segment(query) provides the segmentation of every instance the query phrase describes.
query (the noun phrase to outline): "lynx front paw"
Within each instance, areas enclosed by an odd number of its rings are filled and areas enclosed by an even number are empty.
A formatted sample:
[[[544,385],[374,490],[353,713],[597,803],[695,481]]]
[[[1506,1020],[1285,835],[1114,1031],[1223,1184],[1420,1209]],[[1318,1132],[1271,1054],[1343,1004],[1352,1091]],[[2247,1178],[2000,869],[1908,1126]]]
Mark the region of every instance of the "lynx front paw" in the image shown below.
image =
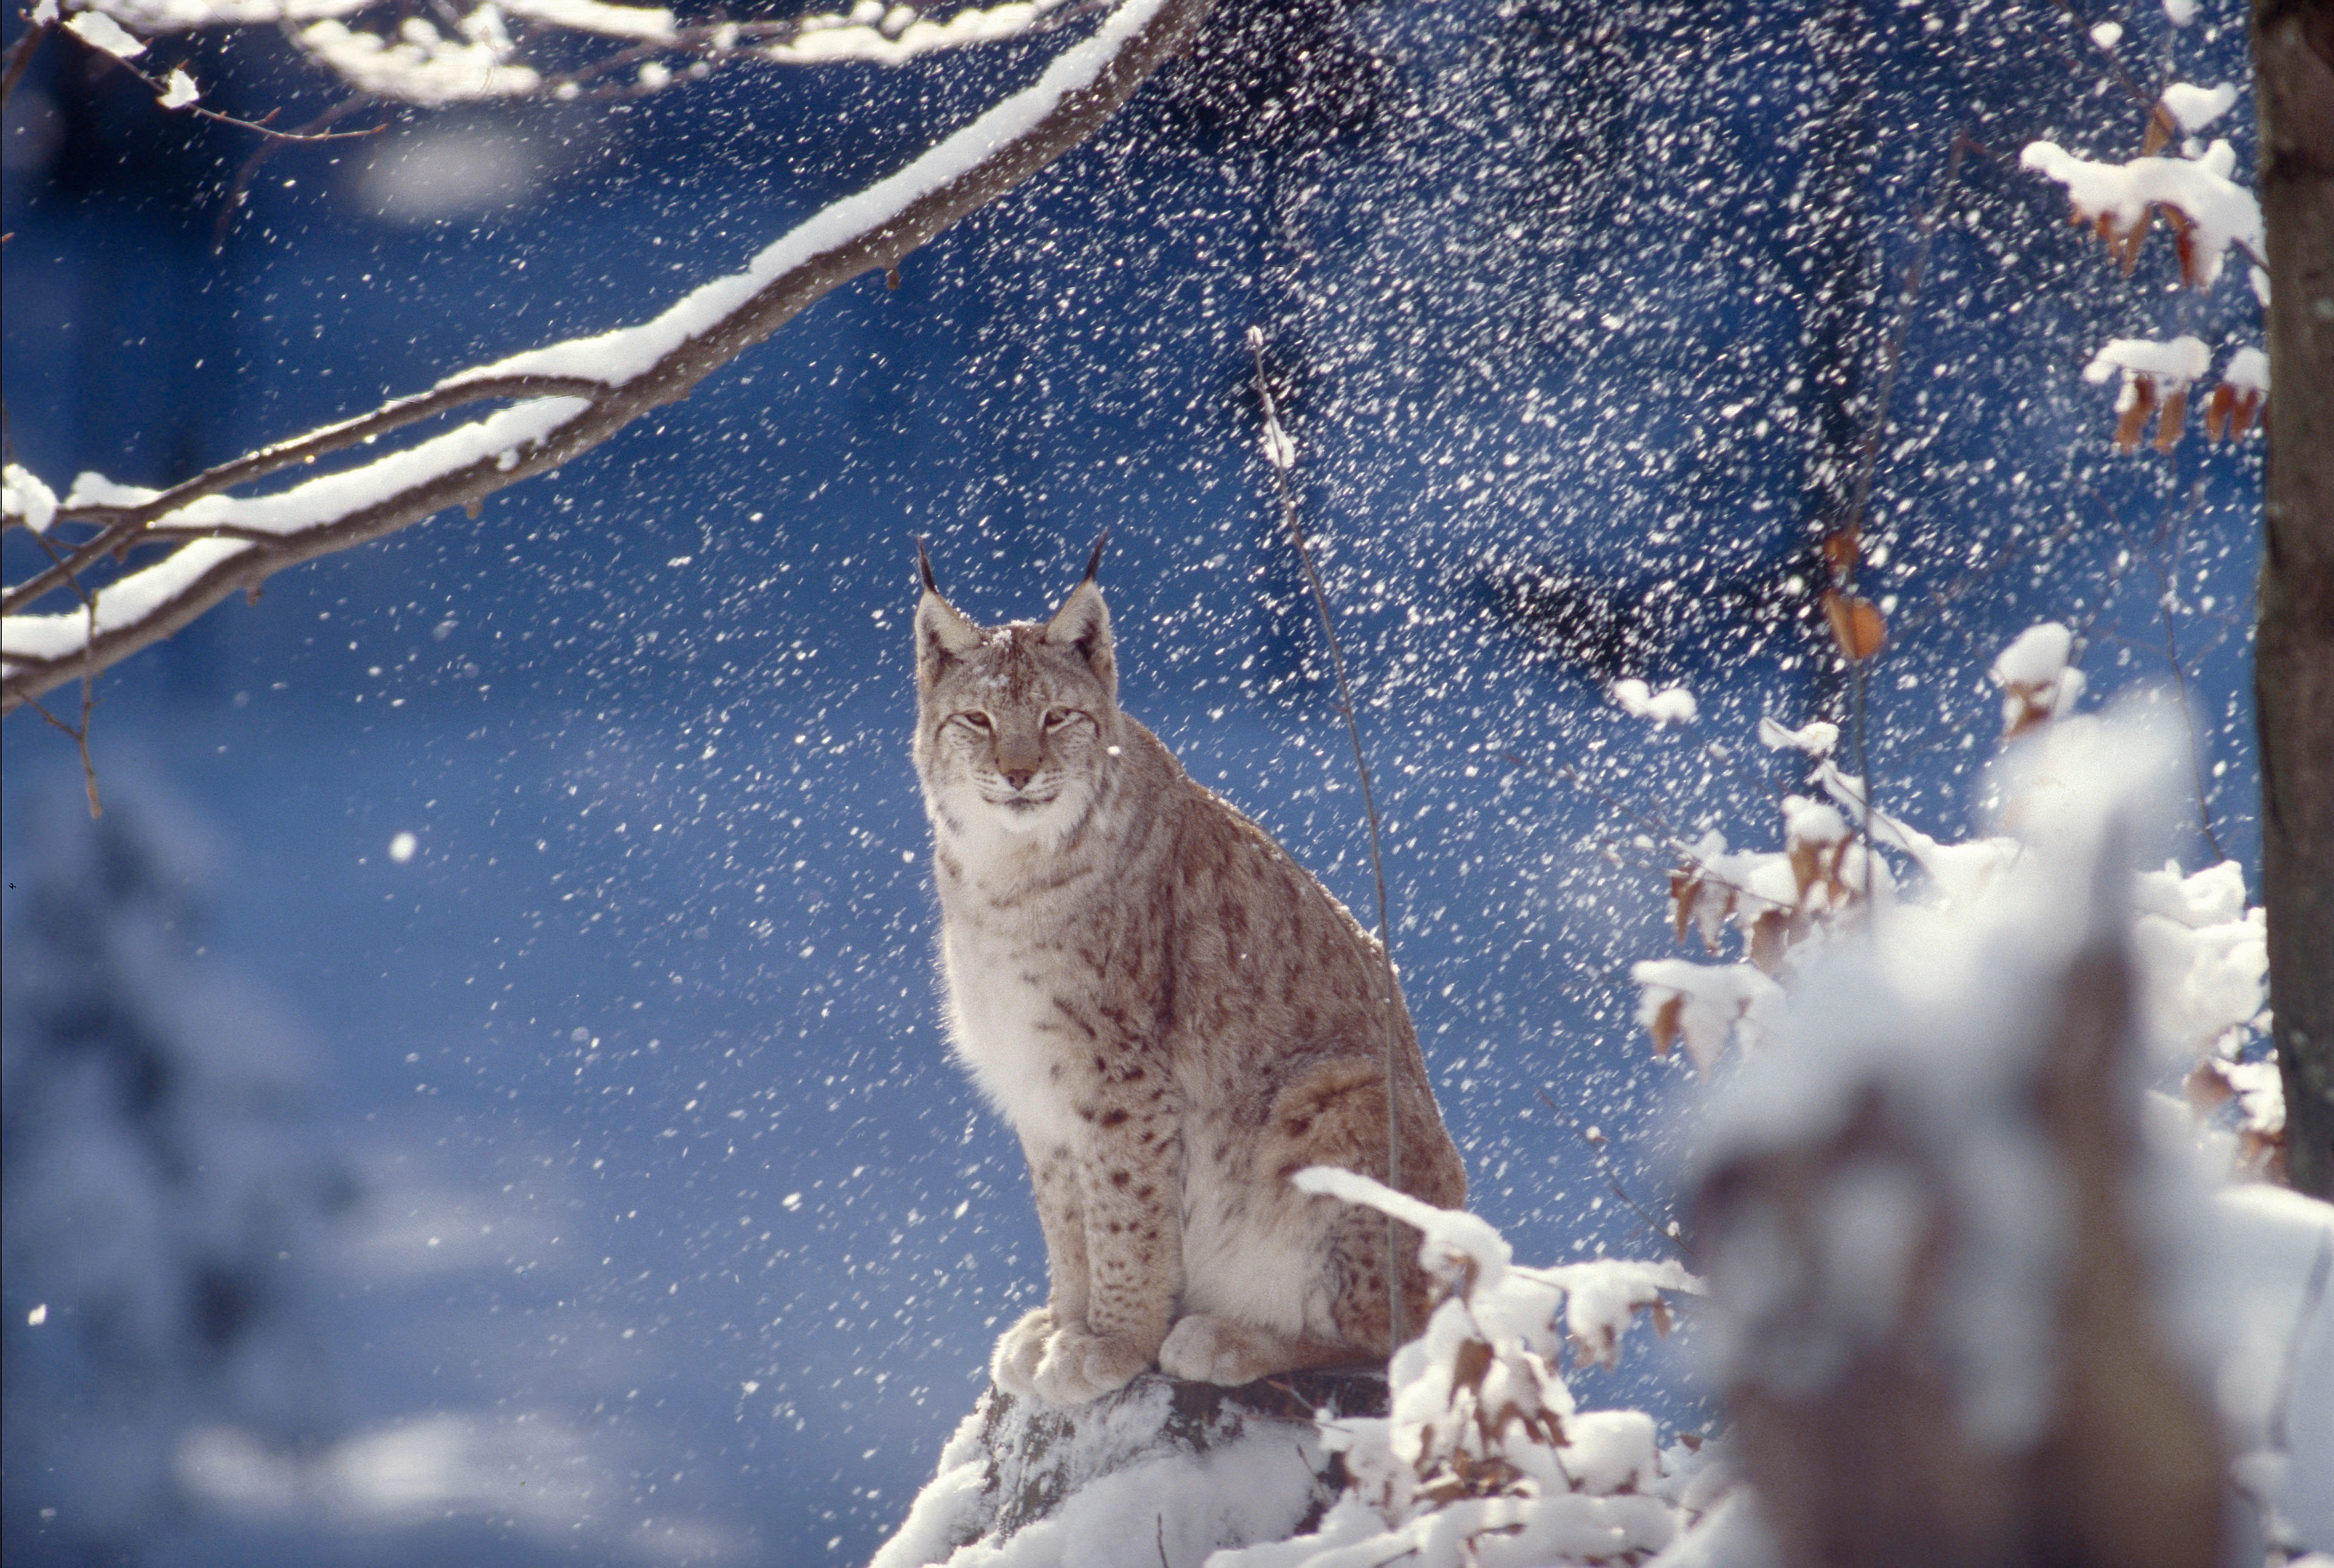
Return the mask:
[[[1056,1406],[1082,1405],[1120,1388],[1152,1362],[1153,1349],[1131,1338],[1098,1336],[1082,1329],[1066,1327],[1056,1331],[1034,1375],[1035,1392]]]
[[[1017,1397],[1027,1397],[1037,1392],[1036,1374],[1048,1342],[1059,1326],[1050,1307],[1040,1307],[1027,1313],[999,1338],[994,1352],[990,1368],[993,1380],[999,1389]]]
[[[1297,1364],[1278,1337],[1206,1313],[1192,1313],[1177,1322],[1159,1351],[1160,1369],[1172,1377],[1230,1386],[1240,1386]]]

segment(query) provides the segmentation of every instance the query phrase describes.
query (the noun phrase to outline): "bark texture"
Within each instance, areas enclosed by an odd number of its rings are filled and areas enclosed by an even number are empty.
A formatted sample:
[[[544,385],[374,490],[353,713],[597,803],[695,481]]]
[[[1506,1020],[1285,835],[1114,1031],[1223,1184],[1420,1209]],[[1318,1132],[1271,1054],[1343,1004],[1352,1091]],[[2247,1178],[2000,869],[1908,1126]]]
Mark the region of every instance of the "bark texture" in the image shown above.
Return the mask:
[[[2334,1198],[2334,4],[2327,0],[2256,0],[2253,41],[2263,150],[2260,183],[2271,291],[2267,335],[2271,364],[2265,525],[2254,678],[2263,792],[2263,896],[2267,918],[2271,1005],[2287,1105],[2286,1166],[2291,1186],[2320,1198]]]

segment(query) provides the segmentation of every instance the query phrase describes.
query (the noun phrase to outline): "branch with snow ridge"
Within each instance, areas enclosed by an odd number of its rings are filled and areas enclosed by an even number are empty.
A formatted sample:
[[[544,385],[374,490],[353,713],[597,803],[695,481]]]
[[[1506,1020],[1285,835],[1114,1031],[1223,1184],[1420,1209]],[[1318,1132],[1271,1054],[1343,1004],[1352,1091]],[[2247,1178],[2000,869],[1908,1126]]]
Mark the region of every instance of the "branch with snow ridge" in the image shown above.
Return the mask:
[[[64,26],[91,46],[125,60],[159,37],[210,28],[274,24],[311,62],[370,100],[438,107],[458,102],[545,97],[563,101],[651,93],[736,63],[792,65],[849,63],[896,65],[936,53],[1021,38],[1095,8],[1092,0],[1011,0],[964,5],[940,18],[913,5],[857,0],[838,9],[772,21],[681,20],[670,9],[597,0],[477,0],[463,9],[439,5],[431,16],[390,12],[375,0],[72,0]],[[579,63],[576,53],[612,43],[619,47]],[[58,0],[47,0],[42,11],[54,19]]]
[[[235,592],[254,592],[275,571],[375,539],[569,462],[646,412],[685,398],[696,384],[849,279],[895,265],[905,255],[1088,138],[1200,24],[1212,0],[1124,0],[1092,36],[1058,54],[1033,85],[1005,99],[887,178],[822,209],[765,248],[744,271],[699,287],[646,322],[537,350],[446,378],[429,390],[254,453],[159,492],[82,482],[54,506],[46,532],[63,561],[0,595],[0,714],[169,636]],[[510,406],[391,453],[271,495],[241,497],[228,492],[265,476],[386,436],[444,411],[491,400]],[[77,574],[105,557],[161,543],[169,554],[94,592],[94,610],[34,613],[38,600],[77,588]],[[9,525],[33,521],[14,502],[34,492],[11,476]],[[67,524],[95,524],[96,534],[67,546],[54,530]]]

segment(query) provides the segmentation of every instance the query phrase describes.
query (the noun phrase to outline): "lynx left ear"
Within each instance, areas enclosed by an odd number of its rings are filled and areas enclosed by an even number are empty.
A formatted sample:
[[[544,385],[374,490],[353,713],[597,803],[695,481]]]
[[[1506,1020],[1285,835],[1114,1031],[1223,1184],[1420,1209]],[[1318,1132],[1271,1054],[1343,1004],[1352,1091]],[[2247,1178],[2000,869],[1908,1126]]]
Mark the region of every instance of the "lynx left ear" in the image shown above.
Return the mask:
[[[929,682],[949,659],[964,657],[981,645],[980,630],[945,600],[939,589],[921,538],[917,541],[918,565],[923,591],[918,605],[915,624],[916,666],[919,682]]]
[[[1080,582],[1045,627],[1043,637],[1048,644],[1071,647],[1086,663],[1114,701],[1116,688],[1116,673],[1107,608],[1093,575],[1094,566],[1090,563],[1088,575]],[[1097,544],[1095,556],[1097,563],[1101,546]]]

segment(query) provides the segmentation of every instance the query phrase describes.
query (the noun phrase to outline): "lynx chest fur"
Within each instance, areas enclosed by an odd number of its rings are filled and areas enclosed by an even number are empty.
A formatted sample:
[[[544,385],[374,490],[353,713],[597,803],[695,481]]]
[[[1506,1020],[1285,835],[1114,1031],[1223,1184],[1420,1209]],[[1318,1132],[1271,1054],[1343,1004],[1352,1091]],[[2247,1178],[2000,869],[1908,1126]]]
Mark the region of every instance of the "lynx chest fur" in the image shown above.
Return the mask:
[[[1097,1398],[1153,1364],[1175,1376],[1238,1384],[1280,1371],[1381,1359],[1390,1350],[1389,1267],[1410,1323],[1423,1323],[1429,1290],[1406,1229],[1394,1243],[1379,1217],[1291,1188],[1288,1176],[1309,1164],[1338,1164],[1384,1179],[1389,1174],[1387,1028],[1394,1028],[1393,1101],[1399,1186],[1439,1207],[1463,1201],[1464,1172],[1438,1113],[1409,1021],[1374,939],[1255,823],[1188,777],[1162,743],[1118,708],[1111,625],[1094,568],[1049,620],[979,629],[940,596],[927,563],[916,624],[918,718],[914,756],[934,834],[943,966],[955,1053],[1023,1142],[1047,1249],[1050,1298],[1002,1336],[991,1367],[1000,1387],[1068,1405]]]

